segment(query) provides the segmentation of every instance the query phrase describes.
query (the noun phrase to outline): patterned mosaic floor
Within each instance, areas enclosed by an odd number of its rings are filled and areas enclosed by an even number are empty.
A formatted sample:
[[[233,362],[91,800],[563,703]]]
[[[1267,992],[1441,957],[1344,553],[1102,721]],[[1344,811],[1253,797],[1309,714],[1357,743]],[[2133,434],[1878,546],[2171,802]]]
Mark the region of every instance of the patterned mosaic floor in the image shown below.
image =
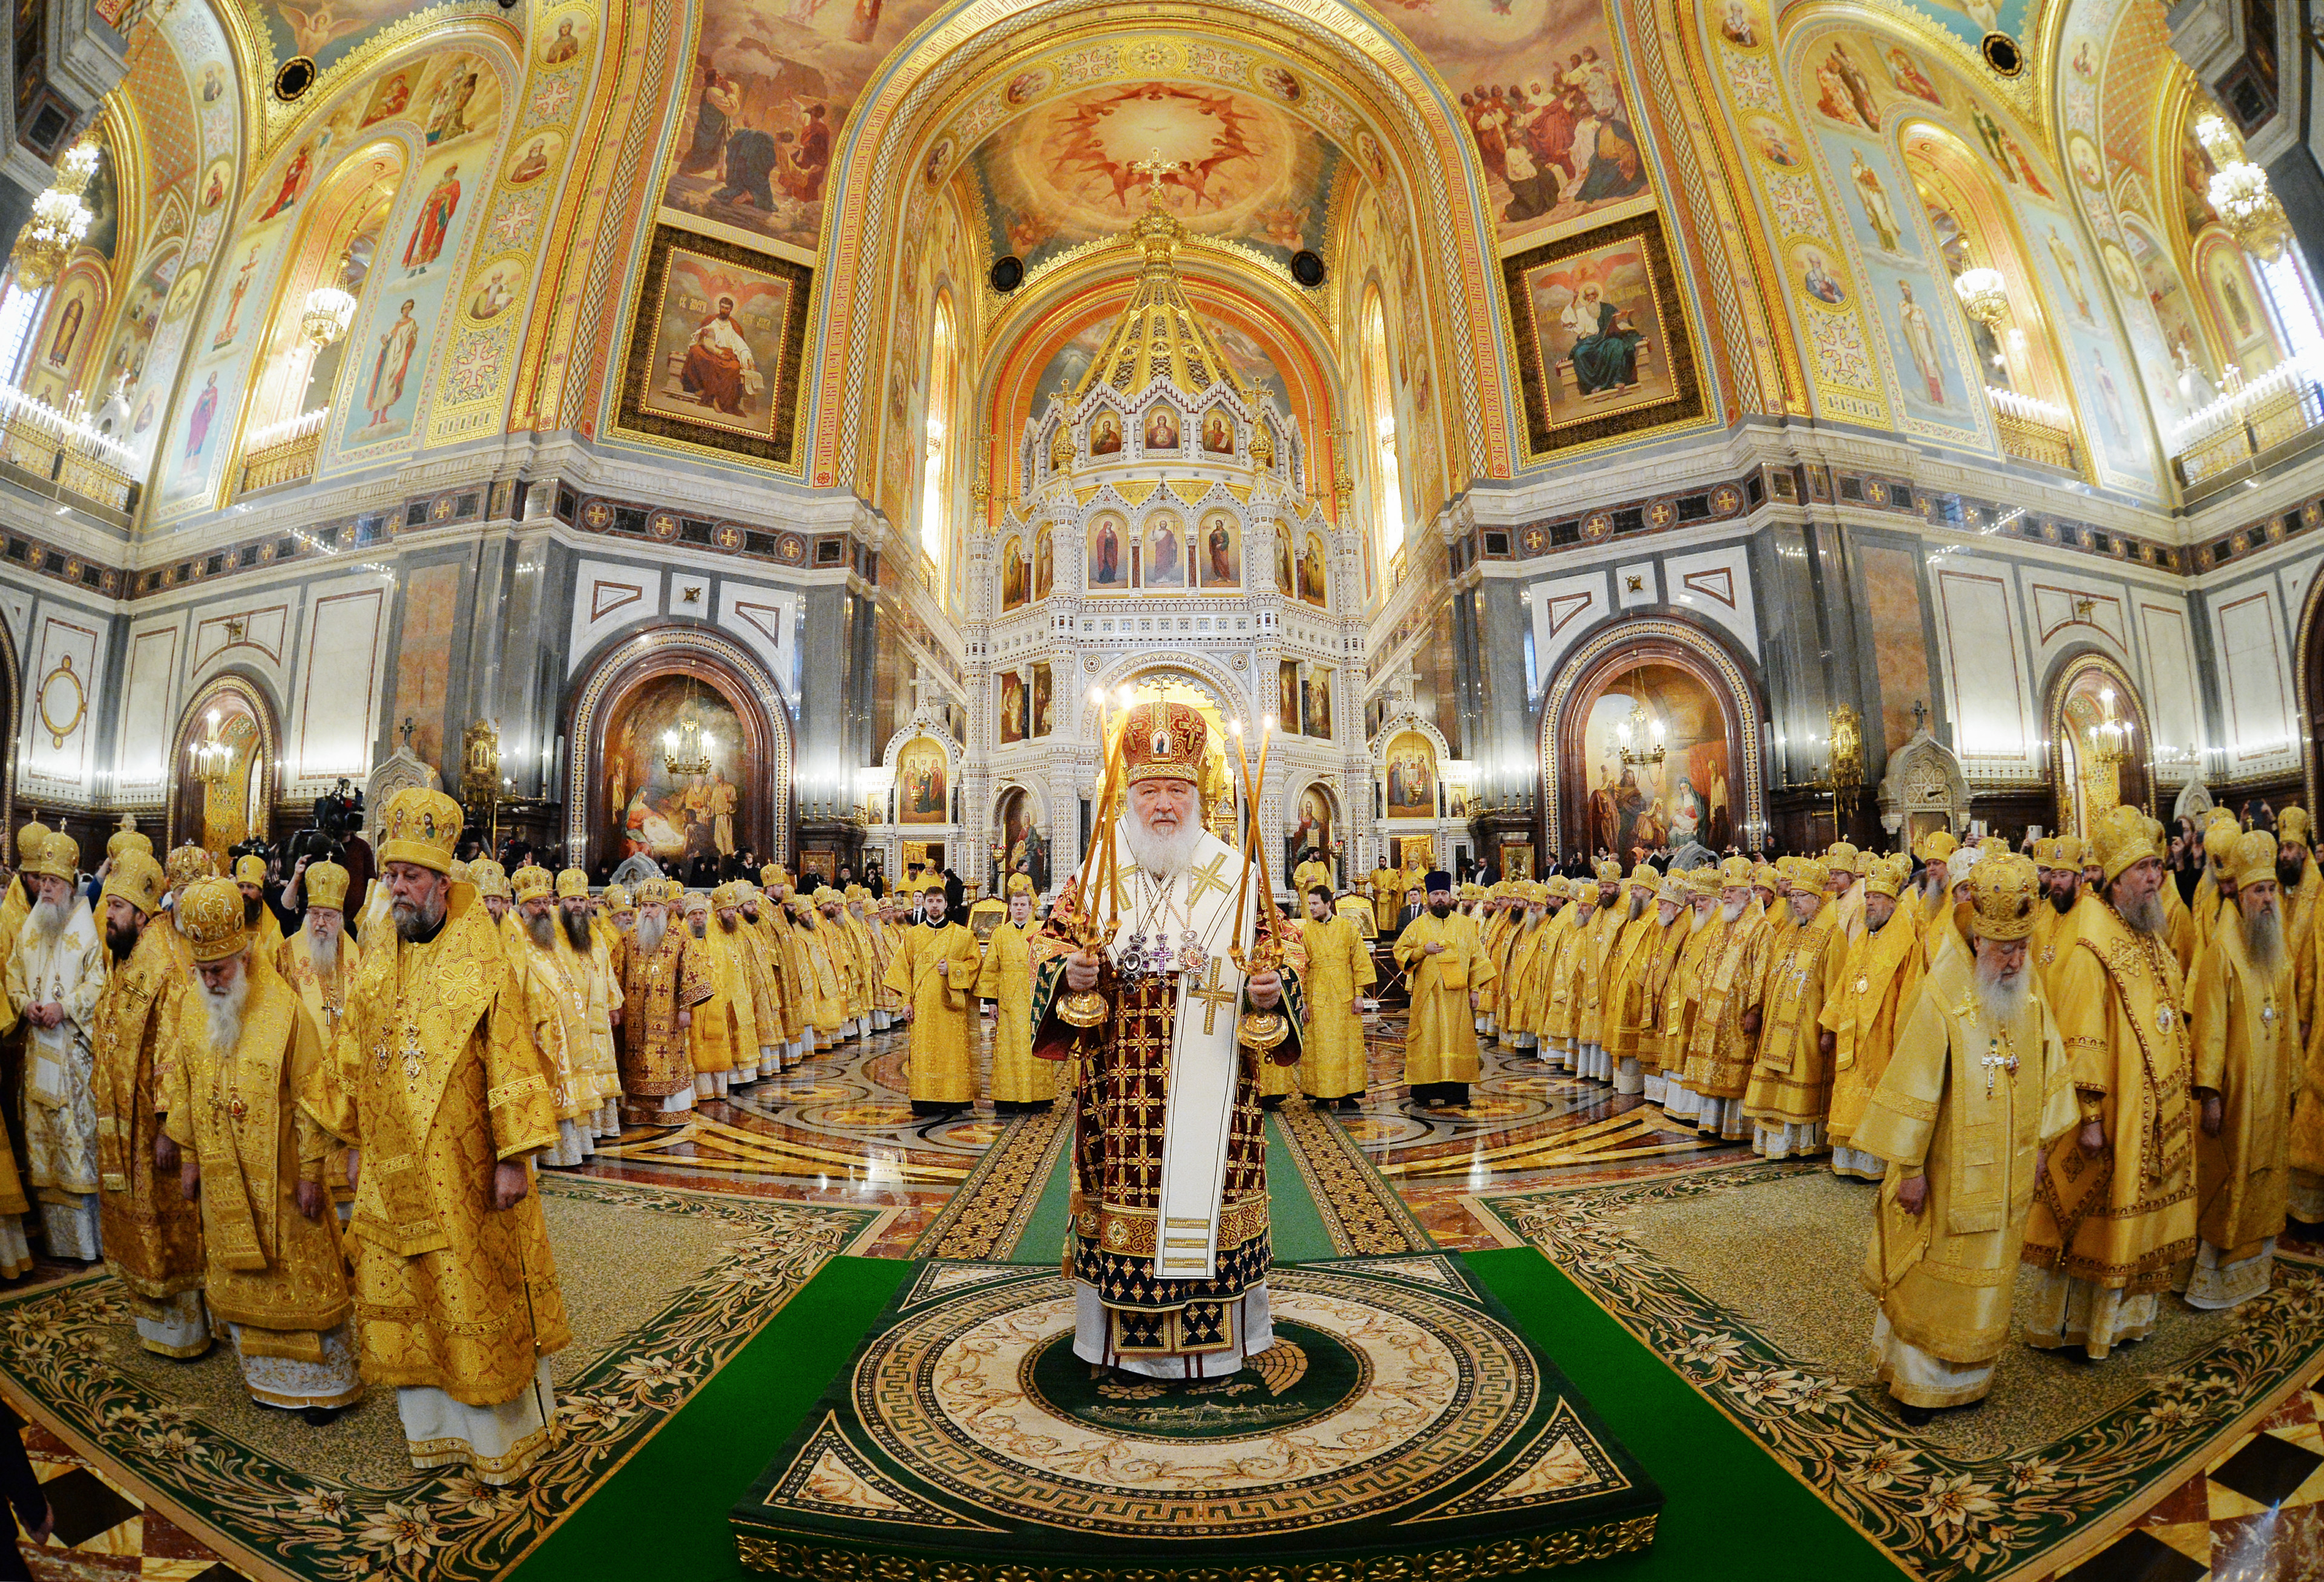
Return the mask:
[[[864,1211],[855,1252],[906,1258],[954,1198],[991,1165],[990,1150],[1011,1127],[987,1105],[941,1122],[915,1119],[904,1095],[900,1035],[880,1035],[724,1101],[708,1102],[683,1127],[638,1129],[572,1177]],[[1401,1084],[1401,1016],[1391,1012],[1372,1030],[1372,1085],[1358,1111],[1321,1115],[1294,1098],[1286,1115],[1304,1136],[1330,1127],[1374,1168],[1367,1186],[1335,1166],[1310,1189],[1357,1223],[1379,1220],[1382,1183],[1441,1248],[1503,1246],[1511,1235],[1481,1198],[1566,1184],[1609,1186],[1683,1173],[1744,1157],[1743,1150],[1704,1144],[1643,1102],[1545,1072],[1536,1062],[1495,1052],[1465,1114],[1417,1111]],[[2078,1582],[2259,1582],[2324,1577],[2324,1395],[2304,1387],[2149,1501],[2117,1539],[2067,1572]],[[109,1456],[91,1456],[38,1425],[26,1437],[42,1476],[55,1485],[60,1530],[48,1546],[28,1551],[37,1577],[60,1582],[151,1577],[161,1582],[225,1582],[243,1573],[166,1511],[147,1508],[140,1481]],[[382,1529],[352,1542],[348,1556],[389,1572],[415,1534]],[[44,1265],[22,1282],[0,1283],[0,1298],[80,1274],[78,1265]],[[2292,1237],[2287,1248],[2324,1255],[2324,1247]]]

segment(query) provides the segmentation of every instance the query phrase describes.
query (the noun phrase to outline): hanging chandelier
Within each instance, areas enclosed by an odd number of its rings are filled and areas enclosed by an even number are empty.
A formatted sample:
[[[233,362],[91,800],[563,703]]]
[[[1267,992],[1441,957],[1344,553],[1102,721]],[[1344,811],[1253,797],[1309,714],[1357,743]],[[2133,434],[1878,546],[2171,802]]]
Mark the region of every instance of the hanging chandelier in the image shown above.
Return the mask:
[[[2264,170],[2248,160],[2235,131],[2217,114],[2198,118],[2192,132],[2216,168],[2205,195],[2225,227],[2242,249],[2266,262],[2280,257],[2291,235],[2290,223],[2280,200],[2272,190]]]
[[[39,290],[54,282],[72,248],[85,239],[94,216],[80,198],[97,166],[99,155],[97,146],[84,140],[67,152],[58,162],[56,177],[51,187],[33,198],[30,216],[12,248],[9,263],[15,281],[25,290]]]
[[[713,767],[711,755],[717,746],[715,739],[702,726],[693,685],[689,679],[687,702],[682,705],[677,727],[663,733],[663,760],[666,770],[674,777],[692,777],[708,774]]]
[[[2087,726],[2085,734],[2092,761],[2102,771],[2114,771],[2129,755],[2135,725],[2117,715],[2115,707],[2115,694],[2111,688],[2102,688],[2099,694],[2103,717]]]
[[[1665,760],[1665,724],[1659,717],[1650,714],[1645,705],[1643,689],[1637,685],[1642,672],[1635,667],[1631,675],[1633,704],[1627,717],[1617,723],[1616,731],[1620,759],[1624,765],[1636,768],[1658,765]]]
[[[206,738],[189,745],[192,779],[206,786],[225,786],[232,777],[235,754],[233,747],[222,740],[218,731],[220,715],[218,711],[211,709],[207,717],[208,732]]]
[[[2009,306],[2004,278],[1997,269],[1980,266],[1963,271],[1954,281],[1954,290],[1963,308],[1970,317],[1993,329],[2007,316]]]

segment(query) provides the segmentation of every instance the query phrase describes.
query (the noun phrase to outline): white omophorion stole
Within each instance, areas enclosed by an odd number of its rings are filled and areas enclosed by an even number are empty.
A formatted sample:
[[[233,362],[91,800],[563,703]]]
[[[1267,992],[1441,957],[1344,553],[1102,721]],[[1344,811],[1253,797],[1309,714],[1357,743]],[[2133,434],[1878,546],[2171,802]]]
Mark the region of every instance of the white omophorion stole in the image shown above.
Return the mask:
[[[1214,1278],[1218,1232],[1240,1061],[1236,1033],[1245,978],[1227,954],[1231,944],[1246,943],[1263,900],[1256,869],[1239,932],[1234,906],[1242,878],[1242,856],[1206,832],[1187,870],[1153,916],[1173,920],[1167,943],[1175,955],[1183,945],[1184,915],[1210,959],[1200,971],[1179,970],[1167,1076],[1155,1261],[1156,1277],[1167,1281]],[[1117,823],[1117,878],[1111,900],[1112,951],[1117,966],[1127,965],[1126,941],[1146,913],[1153,887],[1131,857]]]

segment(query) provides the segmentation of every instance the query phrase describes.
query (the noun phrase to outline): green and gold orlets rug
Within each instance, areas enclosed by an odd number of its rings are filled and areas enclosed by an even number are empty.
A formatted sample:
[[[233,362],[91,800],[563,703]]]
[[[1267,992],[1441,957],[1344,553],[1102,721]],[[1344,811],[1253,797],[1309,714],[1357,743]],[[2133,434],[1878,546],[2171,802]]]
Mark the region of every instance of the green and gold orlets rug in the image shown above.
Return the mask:
[[[1566,1380],[1452,1259],[1420,1255],[1277,1267],[1268,1279],[1276,1344],[1233,1379],[1172,1385],[1094,1370],[1072,1354],[1074,1294],[1055,1272],[1004,1264],[930,1263],[909,1282],[732,1517],[744,1563],[779,1575],[872,1581],[931,1563],[959,1582],[1018,1576],[1274,1577],[1287,1582],[1508,1576],[1650,1545],[1662,1495]]]

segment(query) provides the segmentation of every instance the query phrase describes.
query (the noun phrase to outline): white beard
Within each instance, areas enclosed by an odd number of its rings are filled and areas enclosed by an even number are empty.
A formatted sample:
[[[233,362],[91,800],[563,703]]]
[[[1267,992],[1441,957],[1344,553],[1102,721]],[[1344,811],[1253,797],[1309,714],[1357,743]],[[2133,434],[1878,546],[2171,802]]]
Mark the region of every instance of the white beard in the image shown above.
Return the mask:
[[[43,937],[52,936],[60,933],[66,925],[68,919],[65,904],[43,898],[35,903],[29,913],[26,925],[34,934]]]
[[[204,983],[203,1001],[211,1048],[221,1055],[230,1053],[238,1045],[250,985],[249,972],[246,961],[229,989],[221,995]]]
[[[1168,880],[1187,870],[1204,832],[1199,822],[1186,821],[1167,836],[1157,833],[1133,812],[1122,821],[1123,842],[1139,867],[1160,879]]]
[[[1740,916],[1748,903],[1744,901],[1737,901],[1731,902],[1722,901],[1720,905],[1720,914],[1722,921],[1731,924]]]
[[[2253,965],[2264,975],[2273,976],[2284,961],[2284,949],[2281,912],[2273,906],[2255,916],[2244,918],[2244,937],[2246,952]]]
[[[327,976],[335,972],[337,964],[339,936],[337,932],[325,934],[309,925],[308,932],[308,941],[311,961],[318,975]]]
[[[2013,1022],[2025,1010],[2031,993],[2031,975],[2023,968],[2005,985],[1997,970],[1980,958],[1975,968],[1975,988],[1980,1007],[1988,1021],[1997,1026],[2005,1026]]]
[[[658,952],[668,925],[668,916],[648,917],[641,915],[636,925],[635,942],[643,954],[651,955]]]
[[[1709,908],[1698,909],[1690,908],[1690,933],[1706,926],[1712,914]]]

